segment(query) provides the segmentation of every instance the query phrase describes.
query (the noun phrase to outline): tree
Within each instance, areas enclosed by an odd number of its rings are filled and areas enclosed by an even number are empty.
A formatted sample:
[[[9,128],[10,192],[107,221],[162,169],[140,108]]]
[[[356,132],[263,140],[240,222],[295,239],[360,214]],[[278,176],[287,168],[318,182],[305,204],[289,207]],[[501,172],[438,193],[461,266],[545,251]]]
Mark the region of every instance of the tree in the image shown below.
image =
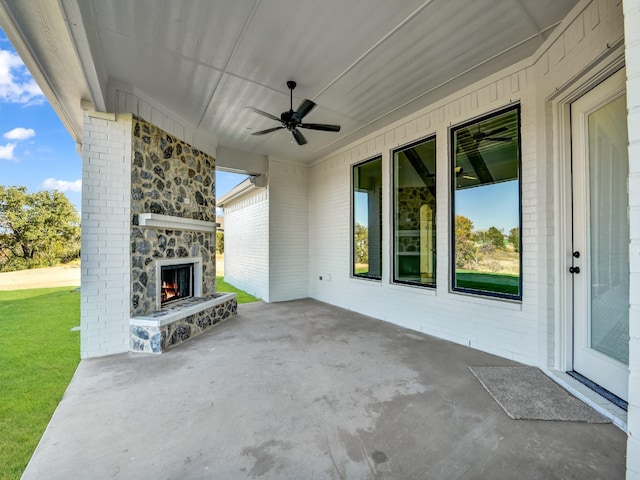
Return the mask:
[[[493,226],[487,230],[484,237],[486,242],[494,246],[498,249],[504,249],[504,236],[502,232]]]
[[[223,254],[224,252],[224,232],[222,231],[216,231],[216,250],[218,254]]]
[[[478,248],[476,244],[476,239],[473,233],[473,222],[467,217],[460,215],[456,215],[455,220],[455,258],[456,268],[465,268],[478,262]]]
[[[77,211],[64,194],[57,191],[41,191],[30,194],[25,187],[10,187],[0,186],[0,249],[7,260],[0,267],[6,269],[28,268],[46,264],[54,264],[62,260],[68,260],[78,256],[80,244],[80,223]]]
[[[508,238],[509,242],[513,245],[515,252],[519,252],[519,248],[520,244],[519,239],[519,227],[515,227],[510,230]]]
[[[363,264],[368,264],[368,254],[369,250],[368,245],[368,238],[369,236],[367,227],[359,223],[356,223],[355,230],[355,259],[356,263]]]

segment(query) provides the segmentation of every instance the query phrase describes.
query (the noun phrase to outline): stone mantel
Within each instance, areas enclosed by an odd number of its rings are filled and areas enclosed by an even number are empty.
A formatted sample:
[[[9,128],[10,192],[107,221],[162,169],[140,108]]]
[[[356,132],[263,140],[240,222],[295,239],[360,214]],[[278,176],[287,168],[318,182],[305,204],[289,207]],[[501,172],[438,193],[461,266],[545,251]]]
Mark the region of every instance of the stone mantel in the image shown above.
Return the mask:
[[[183,230],[209,232],[215,232],[217,224],[213,222],[160,214],[150,213],[140,213],[138,216],[138,226],[142,227],[157,228],[161,228],[173,230]]]

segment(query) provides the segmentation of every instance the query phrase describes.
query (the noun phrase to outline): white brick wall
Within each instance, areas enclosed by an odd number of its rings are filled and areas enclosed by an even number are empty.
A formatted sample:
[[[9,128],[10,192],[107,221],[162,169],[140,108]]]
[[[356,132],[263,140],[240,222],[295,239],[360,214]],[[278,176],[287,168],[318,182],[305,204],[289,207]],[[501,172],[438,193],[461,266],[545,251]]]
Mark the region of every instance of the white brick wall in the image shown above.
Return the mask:
[[[630,177],[629,182],[630,225],[631,236],[630,253],[630,368],[629,394],[627,467],[627,479],[640,479],[640,0],[623,0],[625,31],[625,51],[627,75],[627,101],[628,109]]]
[[[309,180],[310,264],[309,289],[312,297],[459,343],[529,363],[536,363],[538,359],[538,344],[530,337],[536,330],[536,317],[539,300],[536,265],[540,262],[537,249],[536,168],[535,141],[525,141],[522,146],[523,232],[523,249],[524,296],[522,304],[449,293],[449,247],[448,130],[451,126],[519,101],[522,105],[521,120],[523,137],[532,133],[535,122],[535,112],[532,95],[535,91],[530,81],[529,68],[521,66],[422,111],[407,120],[390,126],[315,165],[311,170]],[[434,133],[436,137],[437,213],[437,291],[390,284],[391,227],[390,194],[391,183],[390,150]],[[378,282],[350,278],[350,170],[352,165],[374,155],[383,155],[383,280]]]
[[[85,112],[83,137],[82,200],[82,235],[81,318],[81,358],[88,358],[129,351],[130,267],[130,190],[131,168],[131,137],[132,119],[130,115],[120,115],[115,119],[107,115]]]
[[[235,286],[269,302],[269,192],[265,190],[256,190],[224,207],[225,221],[225,280]]]
[[[271,159],[269,165],[269,250],[270,254],[269,277],[269,301],[274,302],[308,297],[308,256],[309,252],[308,231],[308,168]]]
[[[558,287],[556,279],[555,238],[557,187],[554,183],[554,138],[547,135],[553,128],[553,120],[548,111],[548,97],[558,89],[577,84],[586,67],[600,57],[607,57],[611,46],[622,43],[622,14],[619,1],[612,0],[581,1],[553,34],[552,38],[531,58],[482,81],[346,147],[316,163],[309,173],[309,228],[310,250],[309,292],[312,297],[509,358],[545,367],[554,363],[557,313],[554,309],[554,293]],[[523,300],[520,304],[449,293],[449,242],[448,139],[450,126],[507,106],[514,101],[522,104],[522,183]],[[391,231],[390,190],[390,150],[433,133],[437,134],[437,290],[433,291],[390,284]],[[375,282],[350,278],[350,165],[381,153],[383,161],[383,281]]]

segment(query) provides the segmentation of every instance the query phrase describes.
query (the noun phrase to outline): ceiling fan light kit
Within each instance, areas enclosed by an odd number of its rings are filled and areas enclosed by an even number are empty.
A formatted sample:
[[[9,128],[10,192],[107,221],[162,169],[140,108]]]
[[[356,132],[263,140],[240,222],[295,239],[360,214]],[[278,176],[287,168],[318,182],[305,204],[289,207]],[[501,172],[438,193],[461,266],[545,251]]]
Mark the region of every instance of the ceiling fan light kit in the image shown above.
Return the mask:
[[[308,99],[303,100],[296,111],[293,110],[293,91],[297,85],[295,81],[289,80],[286,84],[290,91],[290,109],[284,112],[278,117],[253,107],[245,107],[248,109],[267,118],[280,122],[280,126],[266,129],[251,133],[251,135],[264,135],[279,130],[286,129],[292,133],[293,138],[298,145],[305,145],[307,141],[303,134],[297,128],[333,132],[339,132],[341,127],[337,125],[309,123],[302,123],[303,118],[311,112],[316,107],[316,103]]]

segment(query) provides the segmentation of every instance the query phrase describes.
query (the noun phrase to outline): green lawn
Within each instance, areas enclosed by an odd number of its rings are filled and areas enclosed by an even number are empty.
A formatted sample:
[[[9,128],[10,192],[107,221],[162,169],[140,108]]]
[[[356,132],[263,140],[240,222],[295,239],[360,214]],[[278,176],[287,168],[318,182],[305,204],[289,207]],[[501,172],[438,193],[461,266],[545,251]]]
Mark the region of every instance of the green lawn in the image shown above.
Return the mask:
[[[80,294],[72,287],[7,291],[0,292],[0,480],[19,480],[34,450],[71,379],[79,362],[79,332],[69,330],[80,324]],[[237,293],[238,303],[256,302],[260,300],[242,291],[237,289],[218,277],[215,282],[217,291]]]
[[[456,287],[468,289],[500,293],[505,293],[511,295],[518,295],[519,285],[519,276],[511,274],[492,274],[461,270],[456,270]]]
[[[216,292],[233,292],[237,293],[237,298],[238,304],[256,302],[261,300],[229,284],[224,281],[223,277],[216,277]]]
[[[79,325],[80,294],[71,287],[7,291],[0,291],[0,450],[0,480],[19,479],[66,388],[79,362],[79,332],[70,332],[71,328]]]

